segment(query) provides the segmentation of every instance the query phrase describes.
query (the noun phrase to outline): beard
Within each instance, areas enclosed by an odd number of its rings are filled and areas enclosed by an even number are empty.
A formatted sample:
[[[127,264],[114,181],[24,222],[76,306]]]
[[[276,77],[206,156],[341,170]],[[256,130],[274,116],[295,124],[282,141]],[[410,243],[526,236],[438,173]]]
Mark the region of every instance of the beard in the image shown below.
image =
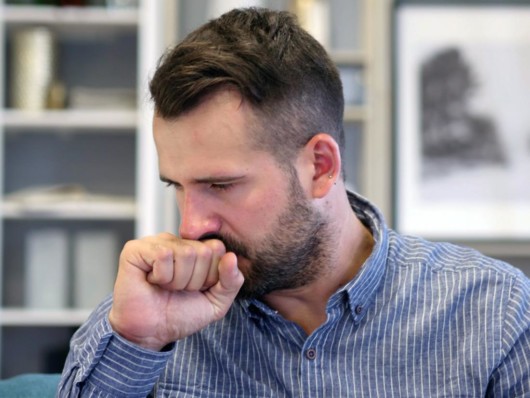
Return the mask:
[[[249,260],[250,266],[240,269],[246,279],[238,294],[238,298],[259,298],[273,291],[298,288],[309,284],[325,273],[329,261],[329,257],[324,249],[329,243],[330,237],[328,225],[323,216],[316,210],[311,207],[309,201],[305,197],[297,177],[291,178],[289,204],[281,213],[272,229],[261,242],[252,247],[230,236],[223,235],[216,237],[224,243],[227,251]]]

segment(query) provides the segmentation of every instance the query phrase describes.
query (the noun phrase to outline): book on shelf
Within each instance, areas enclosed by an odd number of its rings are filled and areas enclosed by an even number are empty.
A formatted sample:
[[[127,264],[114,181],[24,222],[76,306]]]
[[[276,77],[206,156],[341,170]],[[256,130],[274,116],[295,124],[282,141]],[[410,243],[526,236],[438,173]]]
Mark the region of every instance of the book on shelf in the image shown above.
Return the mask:
[[[66,308],[68,304],[68,237],[65,230],[53,228],[47,228],[30,231],[26,237],[25,248],[25,306],[29,308],[48,309]]]
[[[118,240],[116,234],[111,231],[103,230],[95,230],[77,232],[73,237],[73,254],[74,260],[73,281],[73,305],[77,308],[93,308],[108,294],[112,292],[117,268],[118,256]]]

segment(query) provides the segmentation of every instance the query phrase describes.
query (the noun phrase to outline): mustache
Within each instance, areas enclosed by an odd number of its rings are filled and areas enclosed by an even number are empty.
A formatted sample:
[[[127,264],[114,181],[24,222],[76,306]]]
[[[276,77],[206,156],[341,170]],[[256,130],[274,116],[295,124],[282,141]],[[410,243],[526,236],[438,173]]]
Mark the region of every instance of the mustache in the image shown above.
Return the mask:
[[[211,240],[215,239],[221,241],[224,245],[227,252],[232,252],[237,255],[248,258],[249,256],[249,250],[246,245],[245,245],[240,241],[228,235],[222,234],[216,234],[210,233],[202,236],[198,239],[200,241]]]

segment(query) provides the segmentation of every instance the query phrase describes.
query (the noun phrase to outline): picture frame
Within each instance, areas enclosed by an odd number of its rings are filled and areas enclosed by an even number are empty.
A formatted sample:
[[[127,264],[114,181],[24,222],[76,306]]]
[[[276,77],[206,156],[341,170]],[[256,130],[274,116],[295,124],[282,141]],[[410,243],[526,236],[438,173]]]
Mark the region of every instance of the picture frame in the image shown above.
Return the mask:
[[[395,137],[396,149],[395,185],[396,191],[395,226],[400,232],[441,240],[530,239],[530,6],[520,4],[425,4],[404,2],[395,8]]]

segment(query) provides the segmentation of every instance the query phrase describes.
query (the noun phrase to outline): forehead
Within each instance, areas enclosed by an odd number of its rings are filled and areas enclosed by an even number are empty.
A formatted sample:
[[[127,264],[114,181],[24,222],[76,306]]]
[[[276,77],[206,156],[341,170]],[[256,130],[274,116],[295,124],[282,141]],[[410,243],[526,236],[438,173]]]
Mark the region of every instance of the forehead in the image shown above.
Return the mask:
[[[192,143],[196,145],[201,145],[217,141],[221,143],[229,139],[235,143],[247,141],[248,131],[255,127],[255,118],[252,110],[237,91],[226,89],[221,91],[217,91],[208,95],[200,101],[196,107],[173,119],[165,119],[155,114],[153,122],[153,129],[155,141],[171,140],[178,144]]]
[[[198,106],[175,119],[168,120],[155,115],[153,122],[153,130],[161,172],[165,174],[177,172],[206,174],[216,172],[220,169],[240,168],[244,165],[250,166],[263,156],[272,157],[252,145],[251,137],[257,127],[256,117],[249,104],[245,102],[236,90],[224,90],[212,94],[203,100]]]

